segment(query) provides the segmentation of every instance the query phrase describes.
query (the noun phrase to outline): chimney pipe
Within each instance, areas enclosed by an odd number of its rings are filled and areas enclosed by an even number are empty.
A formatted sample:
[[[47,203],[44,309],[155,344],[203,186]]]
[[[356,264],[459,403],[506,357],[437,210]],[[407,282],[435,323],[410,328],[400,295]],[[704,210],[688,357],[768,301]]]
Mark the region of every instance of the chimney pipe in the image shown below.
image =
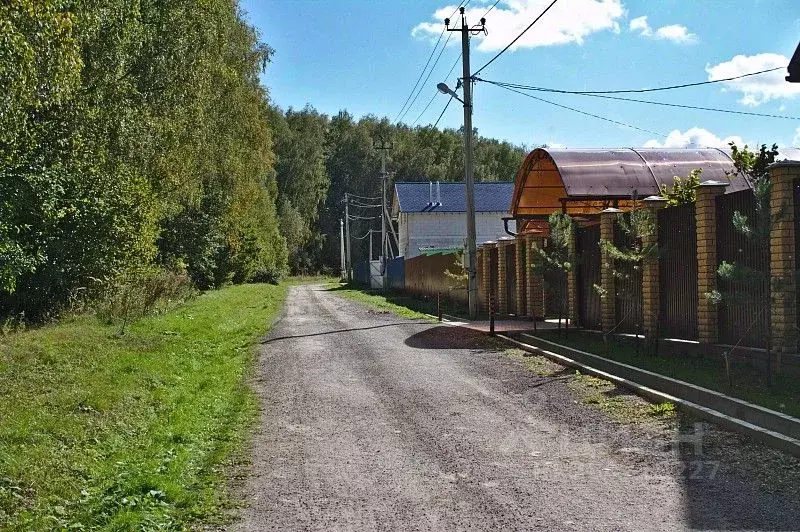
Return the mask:
[[[436,185],[437,199],[437,206],[442,206],[441,200],[440,187],[440,183],[437,179]]]
[[[429,180],[429,202],[428,204],[429,206],[433,205],[433,182],[430,182]]]

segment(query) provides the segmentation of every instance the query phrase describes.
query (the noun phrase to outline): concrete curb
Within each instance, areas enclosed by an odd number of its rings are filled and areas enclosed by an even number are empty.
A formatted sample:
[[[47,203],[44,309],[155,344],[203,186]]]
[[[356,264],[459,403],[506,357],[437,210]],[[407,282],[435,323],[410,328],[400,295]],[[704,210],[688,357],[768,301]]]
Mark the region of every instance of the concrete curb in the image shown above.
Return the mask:
[[[793,437],[794,431],[800,429],[800,420],[720,393],[591,354],[564,346],[526,334],[522,334],[531,344],[520,341],[504,334],[497,334],[496,336],[524,350],[544,356],[562,365],[578,369],[583,372],[625,387],[651,400],[660,402],[669,401],[698,416],[800,458],[800,439]]]

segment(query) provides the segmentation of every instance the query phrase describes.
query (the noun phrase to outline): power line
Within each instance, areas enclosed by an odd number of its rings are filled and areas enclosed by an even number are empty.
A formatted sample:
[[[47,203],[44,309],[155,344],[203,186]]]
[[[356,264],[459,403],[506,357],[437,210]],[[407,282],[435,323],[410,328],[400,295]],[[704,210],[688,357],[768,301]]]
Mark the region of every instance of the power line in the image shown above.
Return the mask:
[[[723,113],[741,115],[792,120],[800,120],[800,117],[743,111],[728,109],[699,106],[672,103],[614,96],[605,94],[549,90],[517,85],[500,82],[493,82],[477,78],[477,80],[492,83],[505,88],[512,88],[542,92],[551,92],[598,98],[647,104],[677,108],[681,108]]]
[[[565,109],[601,120],[619,125],[644,132],[656,135],[660,137],[666,137],[666,134],[657,132],[636,126],[595,114],[547,100],[521,91],[513,88],[504,86],[493,82],[488,82],[488,83],[539,101]]]
[[[785,67],[776,67],[769,69],[763,70],[731,77],[712,80],[653,88],[641,89],[610,90],[596,91],[583,91],[565,90],[516,84],[508,84],[517,88],[568,94],[612,94],[635,93],[643,93],[669,90],[699,86],[735,80],[758,75],[784,69]],[[477,75],[479,71],[474,74]]]
[[[348,215],[348,219],[353,220],[374,220],[380,218],[378,217],[366,217],[355,215]]]
[[[492,6],[485,12],[482,18],[484,18],[496,7],[500,0],[496,0]]]
[[[521,33],[496,55],[474,73],[473,75],[477,75],[484,69],[487,67],[499,57],[521,38],[533,25],[537,22],[555,5],[558,0],[553,0]]]
[[[444,108],[440,114],[436,121],[433,125],[433,128],[436,128],[439,122],[447,109],[453,98],[451,95]]]
[[[438,88],[425,107],[412,124],[412,126],[416,125],[416,124],[424,114],[430,106],[434,100],[439,94]],[[456,66],[460,60],[462,55],[460,52],[447,74],[444,78],[445,79],[449,78]]]
[[[382,197],[371,197],[359,196],[351,193],[347,193],[350,198],[355,198],[366,201],[380,201]]]
[[[447,28],[443,28],[425,64],[416,81],[414,86],[406,99],[400,111],[393,122],[397,123],[412,96],[415,92],[433,57],[444,34]],[[451,16],[452,17],[465,1],[461,0]],[[466,0],[468,5],[470,0]]]
[[[398,119],[400,120],[410,111],[419,96],[429,80],[433,72],[448,44],[452,34],[450,33],[439,53],[427,76],[425,80],[419,87],[419,89],[403,115]]]

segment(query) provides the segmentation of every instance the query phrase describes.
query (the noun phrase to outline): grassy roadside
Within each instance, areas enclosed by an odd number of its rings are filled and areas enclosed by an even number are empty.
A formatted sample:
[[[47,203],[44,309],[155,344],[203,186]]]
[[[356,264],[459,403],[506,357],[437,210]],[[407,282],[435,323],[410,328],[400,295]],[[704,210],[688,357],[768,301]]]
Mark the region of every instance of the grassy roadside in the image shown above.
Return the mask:
[[[232,286],[203,295],[165,314],[146,317],[133,323],[124,337],[114,335],[118,327],[105,325],[89,315],[0,338],[0,530],[82,530],[183,529],[193,522],[219,519],[227,502],[222,485],[223,463],[244,438],[257,410],[254,396],[244,382],[253,358],[253,345],[279,311],[287,290],[285,286],[259,285]]]
[[[391,312],[402,317],[410,319],[421,319],[433,321],[433,318],[420,307],[414,308],[409,305],[402,304],[396,300],[398,296],[389,294],[388,296],[378,292],[371,293],[367,291],[334,281],[328,281],[327,286],[328,290],[340,296],[362,303],[375,309]],[[435,314],[435,301],[432,315]],[[409,301],[416,301],[411,298],[407,297]]]
[[[607,358],[688,382],[714,390],[796,417],[800,417],[800,381],[790,376],[781,376],[776,378],[771,388],[767,387],[762,375],[751,368],[743,367],[733,372],[733,387],[728,384],[723,364],[707,358],[692,357],[669,352],[663,346],[658,356],[636,352],[635,346],[615,342],[610,350],[606,348],[601,335],[578,331],[571,332],[567,338],[554,331],[540,331],[535,335],[550,341],[599,355]]]

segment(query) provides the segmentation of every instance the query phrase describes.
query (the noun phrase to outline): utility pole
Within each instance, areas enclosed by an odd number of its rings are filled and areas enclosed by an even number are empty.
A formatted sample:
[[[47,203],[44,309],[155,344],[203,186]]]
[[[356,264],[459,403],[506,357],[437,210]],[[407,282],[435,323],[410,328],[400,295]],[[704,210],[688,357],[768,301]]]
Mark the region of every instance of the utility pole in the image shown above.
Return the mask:
[[[340,218],[340,257],[341,275],[341,279],[345,279],[347,274],[346,273],[345,244],[344,229],[344,221]]]
[[[349,200],[349,193],[345,193],[345,199],[344,197],[345,207],[345,211],[346,247],[346,257],[347,279],[348,283],[352,281],[352,270],[351,253],[350,230]]]
[[[470,70],[470,32],[485,32],[485,18],[480,19],[480,26],[470,29],[467,24],[464,7],[460,7],[459,11],[461,16],[461,28],[449,28],[449,19],[444,20],[448,31],[460,31],[462,38],[462,67],[463,76],[462,80],[463,90],[465,161],[465,180],[467,211],[467,234],[468,276],[469,317],[476,320],[478,314],[476,264],[476,236],[473,161],[472,97],[472,80]]]
[[[369,261],[372,262],[373,258],[373,230],[371,227],[369,230]]]
[[[382,263],[381,267],[383,282],[382,282],[384,290],[387,288],[386,275],[387,262],[389,254],[388,252],[389,244],[387,237],[387,222],[386,189],[388,174],[386,170],[386,154],[388,150],[392,149],[392,143],[386,141],[384,138],[380,137],[378,142],[373,142],[373,148],[381,152],[381,175],[380,177],[382,185],[381,222],[381,259]]]

